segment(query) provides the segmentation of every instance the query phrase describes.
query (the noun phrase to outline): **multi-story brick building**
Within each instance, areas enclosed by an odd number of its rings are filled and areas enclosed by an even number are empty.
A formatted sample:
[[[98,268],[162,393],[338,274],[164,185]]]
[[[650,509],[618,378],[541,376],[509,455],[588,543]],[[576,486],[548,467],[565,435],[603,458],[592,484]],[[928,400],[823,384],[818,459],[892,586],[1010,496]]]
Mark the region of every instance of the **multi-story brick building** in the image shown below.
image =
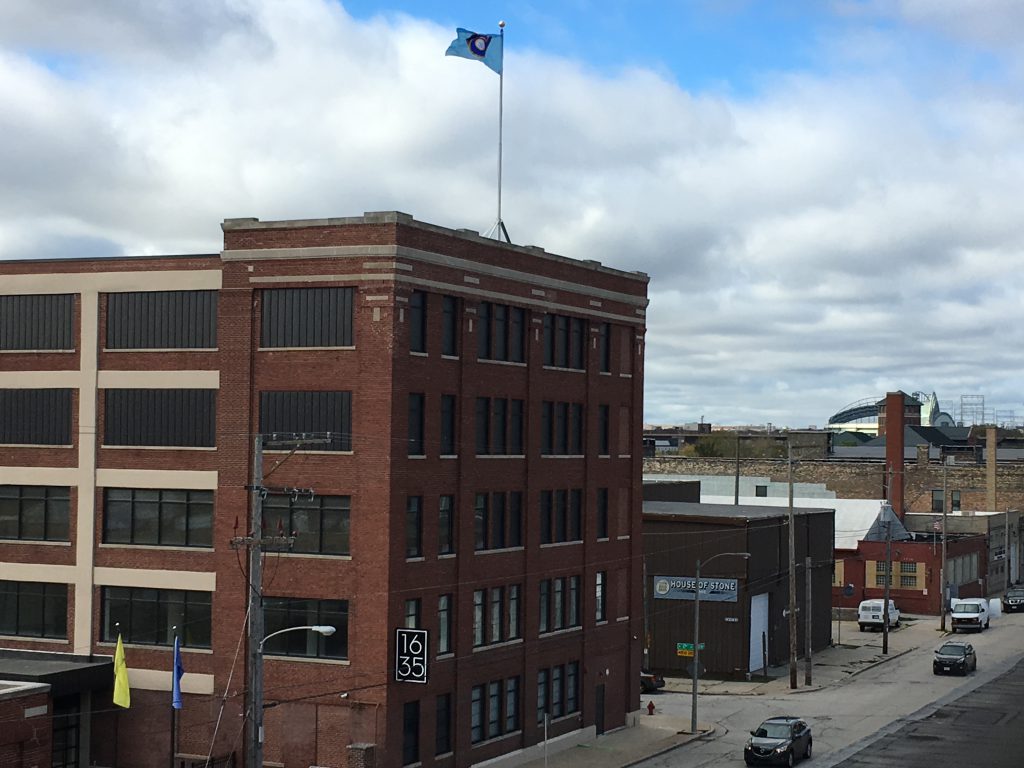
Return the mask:
[[[641,436],[646,277],[435,226],[392,212],[345,219],[272,222],[226,220],[220,255],[0,262],[0,645],[70,658],[112,655],[118,632],[124,640],[132,690],[130,709],[112,706],[110,689],[64,688],[60,705],[75,727],[81,765],[165,767],[171,757],[241,757],[245,750],[247,561],[245,548],[232,547],[251,533],[250,504],[256,434],[317,433],[329,441],[301,446],[264,445],[263,535],[295,536],[291,548],[266,549],[261,583],[266,633],[300,625],[332,625],[332,637],[297,630],[274,638],[264,646],[265,760],[276,766],[409,765],[465,766],[505,755],[528,756],[546,738],[622,726],[639,707]],[[429,632],[427,683],[395,682],[395,629],[419,627]],[[171,710],[172,644],[176,634],[183,645],[183,709]]]

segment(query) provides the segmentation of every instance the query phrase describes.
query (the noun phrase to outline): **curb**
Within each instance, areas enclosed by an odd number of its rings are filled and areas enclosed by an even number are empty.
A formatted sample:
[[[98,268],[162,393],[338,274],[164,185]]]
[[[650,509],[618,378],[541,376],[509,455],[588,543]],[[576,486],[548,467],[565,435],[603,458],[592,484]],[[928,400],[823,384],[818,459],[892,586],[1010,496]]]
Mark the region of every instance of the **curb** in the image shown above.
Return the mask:
[[[716,733],[717,727],[712,724],[708,730],[704,731],[652,752],[639,757],[629,762],[621,764],[620,768],[631,768],[654,758],[661,756],[681,747],[701,739],[712,736]],[[680,735],[685,732],[681,731],[676,734]]]

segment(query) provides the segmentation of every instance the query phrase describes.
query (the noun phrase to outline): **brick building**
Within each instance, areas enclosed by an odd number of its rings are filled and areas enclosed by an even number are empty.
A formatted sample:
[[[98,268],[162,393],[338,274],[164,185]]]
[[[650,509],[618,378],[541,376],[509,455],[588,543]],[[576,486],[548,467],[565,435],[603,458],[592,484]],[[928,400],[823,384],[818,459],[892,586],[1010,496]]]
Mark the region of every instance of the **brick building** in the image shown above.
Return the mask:
[[[493,758],[539,754],[543,739],[573,738],[626,724],[638,707],[641,621],[641,440],[646,277],[418,222],[392,211],[345,219],[273,222],[226,220],[221,254],[172,257],[0,262],[0,607],[4,648],[107,658],[122,634],[133,693],[129,710],[112,707],[110,689],[71,691],[83,765],[147,768],[211,756],[240,764],[245,745],[247,564],[243,540],[256,530],[249,517],[255,435],[317,435],[319,443],[263,445],[263,534],[294,541],[264,554],[262,587],[265,633],[305,625],[333,625],[331,637],[298,630],[273,638],[264,646],[265,761],[277,766],[409,765],[465,766]],[[427,683],[395,682],[395,629],[428,630]],[[182,641],[184,706],[173,718],[170,700],[173,637]]]

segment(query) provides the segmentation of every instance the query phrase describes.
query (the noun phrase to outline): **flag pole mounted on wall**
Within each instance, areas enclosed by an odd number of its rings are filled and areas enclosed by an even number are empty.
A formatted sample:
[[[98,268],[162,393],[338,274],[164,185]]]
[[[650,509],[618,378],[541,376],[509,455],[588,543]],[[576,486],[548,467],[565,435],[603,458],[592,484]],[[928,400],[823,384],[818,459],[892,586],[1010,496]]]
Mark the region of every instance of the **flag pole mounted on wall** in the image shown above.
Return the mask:
[[[458,27],[456,37],[447,49],[446,54],[479,61],[499,75],[499,115],[498,138],[498,168],[497,217],[495,225],[487,232],[486,236],[494,236],[500,240],[511,243],[508,233],[502,218],[501,207],[503,115],[503,42],[505,21],[498,21],[499,35],[480,34]]]

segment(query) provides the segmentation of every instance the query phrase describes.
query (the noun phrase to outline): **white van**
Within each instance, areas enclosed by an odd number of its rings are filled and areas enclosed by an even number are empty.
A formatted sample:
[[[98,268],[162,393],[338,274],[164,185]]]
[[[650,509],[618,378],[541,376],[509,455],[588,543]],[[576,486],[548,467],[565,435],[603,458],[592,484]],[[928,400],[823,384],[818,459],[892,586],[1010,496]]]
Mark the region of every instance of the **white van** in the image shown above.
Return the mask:
[[[884,623],[883,614],[883,599],[861,601],[858,610],[858,620],[860,631],[866,631],[870,628],[882,628]],[[891,598],[888,603],[889,609],[889,628],[898,627],[900,622],[900,613]]]
[[[988,600],[981,598],[972,598],[958,599],[954,598],[951,602],[951,624],[953,632],[962,631],[974,631],[981,632],[989,627],[991,614]]]

